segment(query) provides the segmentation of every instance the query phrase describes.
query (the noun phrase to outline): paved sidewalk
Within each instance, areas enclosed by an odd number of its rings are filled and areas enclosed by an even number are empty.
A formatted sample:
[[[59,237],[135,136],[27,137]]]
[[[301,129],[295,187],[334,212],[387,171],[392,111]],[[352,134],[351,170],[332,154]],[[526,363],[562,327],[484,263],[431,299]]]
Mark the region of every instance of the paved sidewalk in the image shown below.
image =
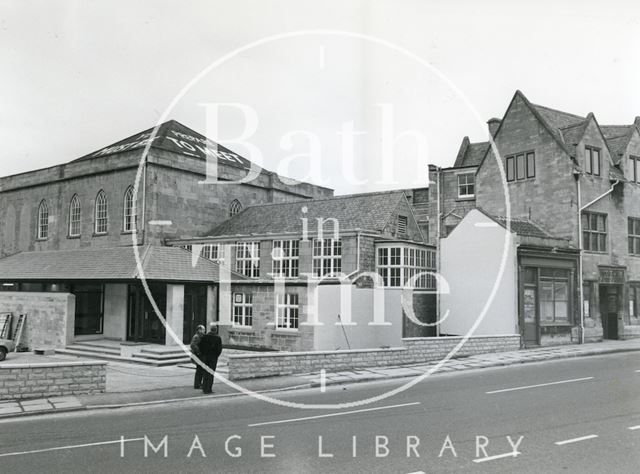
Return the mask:
[[[107,367],[107,389],[106,393],[71,397],[60,397],[36,400],[0,402],[0,418],[80,409],[115,408],[123,406],[175,402],[192,399],[217,398],[242,395],[242,390],[233,388],[217,379],[214,385],[212,395],[205,395],[199,390],[192,389],[194,370],[193,365],[154,368],[116,362],[111,362]],[[438,374],[456,371],[485,368],[576,357],[593,356],[622,352],[640,351],[640,338],[626,341],[608,341],[590,344],[539,348],[499,353],[493,353],[449,360],[434,373]],[[323,385],[340,384],[418,376],[435,368],[436,362],[408,366],[373,368],[344,371],[242,380],[236,383],[246,391],[264,392],[316,387]],[[226,363],[219,366],[219,374],[227,376]]]

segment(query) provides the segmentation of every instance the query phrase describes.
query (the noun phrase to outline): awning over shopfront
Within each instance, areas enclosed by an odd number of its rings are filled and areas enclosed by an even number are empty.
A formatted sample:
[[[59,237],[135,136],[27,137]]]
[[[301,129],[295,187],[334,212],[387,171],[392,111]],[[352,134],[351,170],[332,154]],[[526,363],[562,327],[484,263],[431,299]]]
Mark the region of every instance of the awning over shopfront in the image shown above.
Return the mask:
[[[102,281],[129,281],[145,279],[157,281],[178,282],[213,282],[247,280],[245,277],[229,270],[214,262],[204,258],[197,258],[190,252],[182,248],[174,247],[145,245],[137,247],[140,265],[136,257],[134,247],[92,248],[88,249],[24,252],[0,259],[0,281],[75,281],[79,280]]]

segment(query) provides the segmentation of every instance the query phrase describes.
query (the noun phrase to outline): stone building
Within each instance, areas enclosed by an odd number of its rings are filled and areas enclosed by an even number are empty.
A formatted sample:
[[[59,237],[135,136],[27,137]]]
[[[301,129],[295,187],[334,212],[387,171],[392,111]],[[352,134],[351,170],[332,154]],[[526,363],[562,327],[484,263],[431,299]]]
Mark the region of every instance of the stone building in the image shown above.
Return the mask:
[[[403,337],[435,335],[435,327],[413,323],[413,317],[422,322],[434,322],[435,252],[426,242],[404,191],[394,191],[351,195],[303,201],[251,206],[200,237],[172,240],[168,244],[187,247],[197,255],[226,265],[247,280],[230,284],[232,321],[222,329],[223,341],[240,346],[265,347],[289,350],[332,350],[340,347],[361,348],[399,345]],[[402,294],[408,287],[412,306],[412,318],[402,314]],[[384,310],[380,316],[384,321],[377,324],[374,305],[379,303]]]
[[[518,246],[518,327],[527,345],[600,340],[604,338],[626,338],[640,335],[638,304],[640,288],[640,183],[640,117],[627,125],[600,125],[592,112],[584,117],[533,104],[517,90],[502,119],[489,120],[489,132],[493,139],[498,157],[489,142],[471,143],[464,139],[454,166],[448,169],[430,168],[431,232],[435,239],[447,237],[472,208],[479,208],[489,215],[505,218],[508,206],[511,218],[537,226],[562,245],[548,243],[526,251]],[[578,249],[578,258],[574,260],[559,257],[560,249]],[[479,231],[468,239],[482,239]]]
[[[143,261],[141,269],[155,269],[144,276],[163,312],[175,322],[185,317],[175,328],[184,341],[195,325],[214,318],[219,267],[211,262],[201,263],[207,268],[182,271],[192,265],[191,255],[183,250],[163,247],[165,240],[197,235],[208,230],[250,205],[333,196],[333,190],[306,183],[287,184],[274,173],[260,168],[248,182],[237,182],[256,169],[249,161],[175,121],[170,121],[152,129],[132,136],[81,158],[53,167],[0,178],[0,258],[1,299],[9,298],[11,291],[68,292],[74,296],[75,308],[69,316],[74,319],[73,330],[66,337],[77,340],[103,337],[161,343],[173,342],[155,316],[155,308],[145,297],[132,246],[136,244]],[[38,327],[30,322],[29,328],[35,340],[42,340],[34,333],[51,329],[52,321]],[[216,181],[210,183],[214,170]]]

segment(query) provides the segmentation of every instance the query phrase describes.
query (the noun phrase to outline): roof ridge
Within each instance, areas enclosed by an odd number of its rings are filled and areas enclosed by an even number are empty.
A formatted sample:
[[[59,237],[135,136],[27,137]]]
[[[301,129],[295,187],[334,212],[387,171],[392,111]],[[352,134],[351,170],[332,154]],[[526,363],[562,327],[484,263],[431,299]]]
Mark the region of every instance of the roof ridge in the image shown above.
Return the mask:
[[[533,106],[536,107],[542,108],[550,111],[564,114],[579,118],[583,120],[587,117],[556,109],[550,107],[532,103]]]
[[[244,209],[287,205],[298,203],[315,202],[319,202],[344,199],[355,197],[370,196],[389,194],[404,194],[405,188],[397,190],[379,191],[351,194],[341,195],[329,197],[313,199],[304,199],[289,201],[258,204],[247,207]]]

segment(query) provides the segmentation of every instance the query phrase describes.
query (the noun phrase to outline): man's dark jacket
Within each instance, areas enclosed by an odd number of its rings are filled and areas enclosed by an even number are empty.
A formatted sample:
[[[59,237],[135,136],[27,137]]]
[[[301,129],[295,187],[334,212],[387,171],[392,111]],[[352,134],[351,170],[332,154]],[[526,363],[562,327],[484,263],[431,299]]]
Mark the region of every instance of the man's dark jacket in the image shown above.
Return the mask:
[[[201,337],[198,347],[200,351],[201,356],[205,361],[208,365],[212,362],[217,360],[222,351],[222,342],[220,337],[216,334],[212,332],[210,332]]]

